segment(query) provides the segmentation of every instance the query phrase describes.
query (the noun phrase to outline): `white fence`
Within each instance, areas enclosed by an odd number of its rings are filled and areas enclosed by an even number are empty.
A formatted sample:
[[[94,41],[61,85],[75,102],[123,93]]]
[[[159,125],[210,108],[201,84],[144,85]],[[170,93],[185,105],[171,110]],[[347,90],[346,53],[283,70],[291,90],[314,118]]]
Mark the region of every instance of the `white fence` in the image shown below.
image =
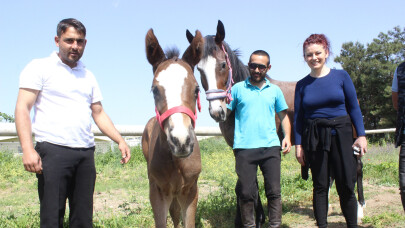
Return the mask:
[[[121,133],[122,136],[142,136],[143,131],[145,126],[133,125],[116,125],[117,130]],[[0,141],[2,141],[6,138],[16,138],[17,136],[16,128],[14,123],[0,123]],[[197,136],[221,136],[221,132],[219,127],[200,127],[196,126],[195,132]],[[395,132],[395,128],[390,128],[388,129],[366,130],[366,134],[370,134],[385,133]],[[104,136],[102,132],[95,126],[91,129],[95,136]]]
[[[14,123],[0,123],[0,142],[3,141],[9,141],[13,139],[17,139],[17,134],[16,130],[15,125]],[[132,125],[115,125],[115,126],[122,136],[142,136],[143,130],[144,130],[144,126]],[[195,132],[197,136],[221,136],[221,133],[219,127],[196,127]],[[92,131],[93,132],[95,136],[104,136],[104,134],[95,126],[93,126]]]
[[[0,149],[1,149],[21,154],[22,152],[21,147],[19,143],[15,125],[14,123],[0,123]],[[134,146],[139,145],[144,128],[144,126],[126,125],[116,125],[117,130],[119,131],[126,141],[129,146]],[[111,148],[111,150],[114,150],[114,144],[109,138],[105,137],[103,133],[95,126],[92,129],[96,139],[97,149],[95,150],[104,152]],[[197,137],[201,138],[209,136],[221,136],[221,133],[219,127],[197,127],[195,130]]]
[[[19,143],[15,125],[14,123],[0,123],[0,149],[4,149],[12,152],[21,154],[22,152],[21,147]],[[129,146],[135,146],[139,144],[141,139],[142,134],[145,126],[127,125],[116,125],[117,129],[125,139]],[[114,143],[104,136],[102,132],[95,126],[91,129],[94,134],[96,139],[98,151],[106,151],[109,149],[114,150]],[[222,135],[219,127],[199,127],[197,126],[195,130],[197,137],[201,138],[205,137],[214,136],[220,136]],[[391,128],[389,129],[366,130],[366,134],[370,134],[385,133],[395,132],[395,128]]]

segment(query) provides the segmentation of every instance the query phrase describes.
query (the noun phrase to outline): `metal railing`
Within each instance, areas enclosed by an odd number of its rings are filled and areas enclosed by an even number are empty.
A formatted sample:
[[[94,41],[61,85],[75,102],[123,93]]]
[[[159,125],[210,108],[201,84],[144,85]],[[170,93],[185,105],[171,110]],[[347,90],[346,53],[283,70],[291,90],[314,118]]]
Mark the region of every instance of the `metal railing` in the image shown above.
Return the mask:
[[[136,125],[115,125],[115,126],[122,136],[142,136],[142,134],[144,130],[144,126]],[[196,135],[199,136],[220,136],[222,135],[220,130],[219,127],[199,127],[197,126],[195,130]],[[13,123],[0,123],[0,136],[7,137],[17,137],[17,133],[16,131],[15,124]],[[95,136],[104,136],[104,135],[95,125],[92,127],[92,131]]]
[[[122,136],[142,136],[143,131],[145,126],[133,125],[115,125],[115,126]],[[198,127],[198,125],[195,129],[196,136],[220,136],[222,135],[219,127]],[[16,137],[17,135],[16,129],[14,123],[0,123],[0,136]],[[366,134],[371,134],[386,133],[395,132],[395,128],[390,128],[387,129],[366,130]],[[92,131],[95,136],[105,136],[96,126],[93,126]]]

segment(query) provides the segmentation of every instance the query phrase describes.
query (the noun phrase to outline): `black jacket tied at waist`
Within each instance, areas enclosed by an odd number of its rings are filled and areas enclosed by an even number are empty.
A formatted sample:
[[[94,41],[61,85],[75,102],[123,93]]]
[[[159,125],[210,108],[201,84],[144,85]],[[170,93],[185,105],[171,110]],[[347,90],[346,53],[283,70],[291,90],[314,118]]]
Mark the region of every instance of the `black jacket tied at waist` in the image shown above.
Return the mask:
[[[304,151],[315,151],[319,149],[329,151],[331,144],[332,128],[336,130],[336,135],[343,140],[338,140],[342,143],[345,142],[344,138],[348,138],[346,139],[349,140],[351,146],[353,142],[353,138],[352,132],[349,137],[345,137],[347,133],[347,128],[352,126],[350,117],[348,115],[342,116],[331,119],[320,118],[312,119],[305,119],[305,126],[303,134],[303,145]]]
[[[305,125],[302,143],[305,155],[305,162],[307,167],[302,167],[307,170],[310,166],[310,156],[317,151],[330,151],[332,135],[332,129],[335,129],[336,133],[336,140],[338,144],[339,152],[344,170],[345,174],[346,183],[350,183],[356,179],[356,164],[354,158],[352,147],[353,141],[353,136],[352,123],[349,115],[328,119],[319,118],[315,119],[305,119]]]

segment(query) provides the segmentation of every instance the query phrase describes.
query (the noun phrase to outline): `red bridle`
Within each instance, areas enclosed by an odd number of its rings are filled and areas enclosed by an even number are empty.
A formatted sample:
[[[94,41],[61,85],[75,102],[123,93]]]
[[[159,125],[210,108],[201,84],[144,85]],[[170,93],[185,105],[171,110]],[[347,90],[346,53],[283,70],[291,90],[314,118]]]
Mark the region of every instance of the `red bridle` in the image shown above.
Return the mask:
[[[168,118],[175,113],[182,113],[186,114],[191,118],[193,125],[194,129],[197,117],[197,109],[196,107],[195,114],[188,108],[184,106],[177,106],[168,110],[162,114],[160,116],[160,114],[156,107],[155,106],[156,118],[159,123],[162,130],[164,129],[163,126],[163,122]],[[200,93],[198,93],[197,102],[198,111],[201,112],[200,95]]]
[[[226,90],[218,89],[207,90],[206,93],[206,99],[209,101],[219,99],[227,98],[225,102],[229,104],[231,100],[232,101],[231,89],[234,82],[232,76],[232,67],[228,54],[225,49],[223,43],[221,47],[225,55],[227,64],[228,64],[229,69],[228,78],[226,86]]]

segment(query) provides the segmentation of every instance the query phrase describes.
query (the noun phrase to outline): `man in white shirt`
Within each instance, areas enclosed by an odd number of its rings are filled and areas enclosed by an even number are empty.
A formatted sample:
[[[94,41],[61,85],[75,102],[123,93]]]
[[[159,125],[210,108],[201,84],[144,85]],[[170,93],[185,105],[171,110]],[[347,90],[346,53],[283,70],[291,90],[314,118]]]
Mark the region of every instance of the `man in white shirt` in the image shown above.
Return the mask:
[[[91,117],[103,133],[117,143],[122,155],[121,163],[127,163],[130,158],[130,150],[101,105],[102,96],[94,75],[79,61],[84,51],[86,43],[86,30],[83,24],[75,19],[70,18],[59,21],[55,43],[59,50],[46,58],[32,60],[21,73],[18,97],[15,112],[15,119],[16,127],[23,152],[22,160],[26,171],[37,173],[40,204],[40,213],[41,227],[63,227],[66,201],[68,197],[70,210],[69,221],[70,227],[92,227],[93,194],[96,176],[96,171],[94,161],[94,137],[91,131]],[[34,107],[34,116],[31,124],[30,115],[31,108]],[[33,147],[32,131],[35,135],[36,147]]]

